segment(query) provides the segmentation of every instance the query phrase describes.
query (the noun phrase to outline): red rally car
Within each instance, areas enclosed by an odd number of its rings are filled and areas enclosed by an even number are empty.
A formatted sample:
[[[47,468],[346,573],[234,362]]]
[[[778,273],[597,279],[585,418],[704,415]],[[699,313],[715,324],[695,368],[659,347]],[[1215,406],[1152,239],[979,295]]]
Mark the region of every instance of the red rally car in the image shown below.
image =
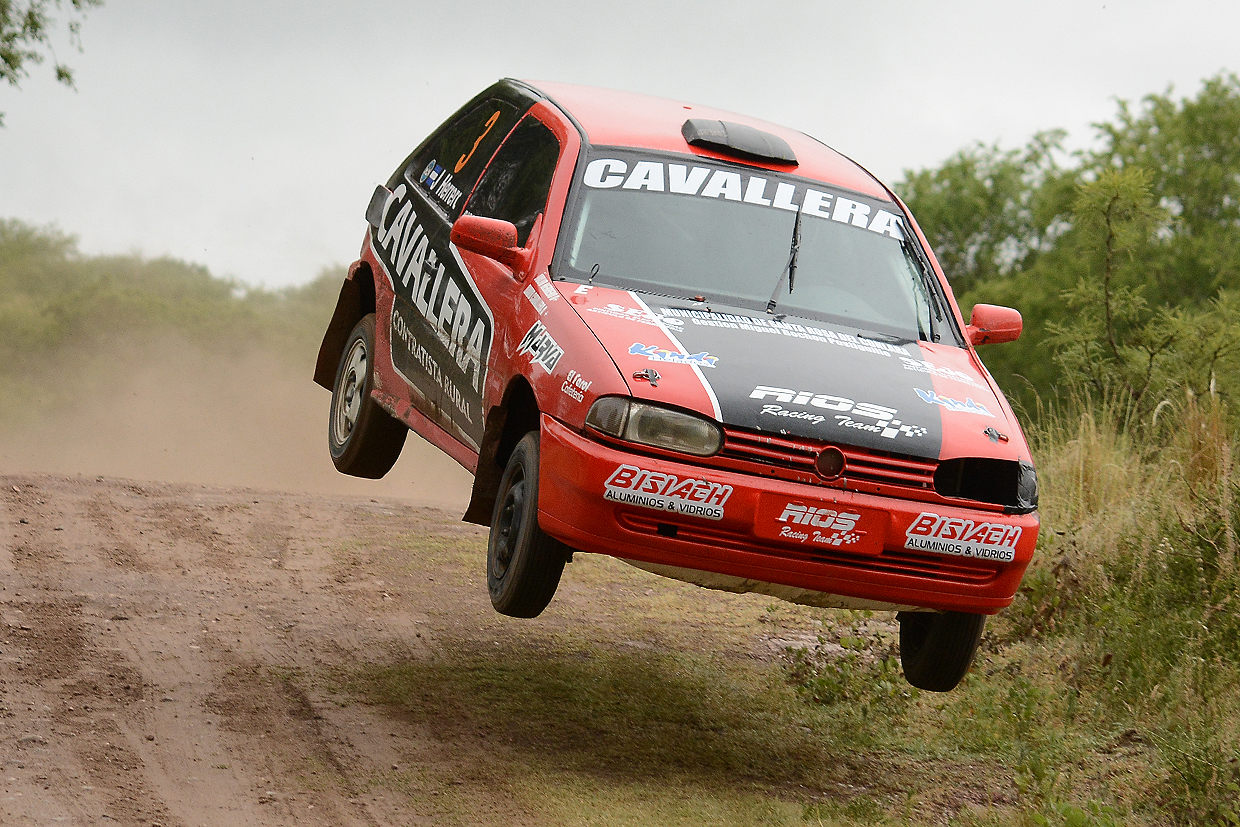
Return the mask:
[[[1036,477],[1028,447],[1010,407],[973,348],[1018,337],[1022,321],[1016,310],[978,304],[967,326],[922,233],[899,198],[860,166],[803,133],[736,114],[652,97],[562,84],[506,80],[482,92],[424,141],[373,195],[360,258],[351,266],[318,356],[314,380],[332,391],[328,448],[340,472],[377,479],[391,469],[411,428],[476,475],[465,520],[490,526],[486,575],[492,603],[503,614],[533,618],[549,603],[573,550],[609,554],[652,572],[714,589],[765,594],[810,606],[897,610],[904,675],[914,686],[946,692],[966,674],[987,616],[1010,604],[1032,555],[1038,532]]]

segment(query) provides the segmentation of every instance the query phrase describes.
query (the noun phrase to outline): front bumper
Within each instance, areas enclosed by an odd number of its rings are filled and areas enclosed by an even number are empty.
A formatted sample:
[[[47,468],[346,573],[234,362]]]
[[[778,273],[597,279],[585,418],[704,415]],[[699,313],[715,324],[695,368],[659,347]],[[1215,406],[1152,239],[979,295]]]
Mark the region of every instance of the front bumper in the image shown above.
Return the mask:
[[[544,531],[578,550],[609,554],[653,571],[704,585],[734,591],[757,591],[811,604],[898,609],[919,608],[993,614],[1010,604],[1033,553],[1038,530],[1037,513],[1016,516],[786,482],[626,452],[591,440],[544,414],[541,424],[539,522]]]

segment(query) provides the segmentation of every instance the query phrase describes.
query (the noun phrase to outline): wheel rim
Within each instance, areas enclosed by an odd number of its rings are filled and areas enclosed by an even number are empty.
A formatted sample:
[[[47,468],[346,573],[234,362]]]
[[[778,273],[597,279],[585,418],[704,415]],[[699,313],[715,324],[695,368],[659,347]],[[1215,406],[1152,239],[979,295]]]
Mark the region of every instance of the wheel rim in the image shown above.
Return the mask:
[[[360,338],[354,341],[348,354],[333,404],[332,428],[333,438],[336,443],[342,445],[347,442],[356,426],[361,409],[368,365],[368,361],[365,341]]]
[[[514,469],[513,478],[506,492],[499,514],[493,558],[493,575],[497,580],[503,578],[514,556],[524,522],[524,508],[526,493],[526,482],[522,468]]]

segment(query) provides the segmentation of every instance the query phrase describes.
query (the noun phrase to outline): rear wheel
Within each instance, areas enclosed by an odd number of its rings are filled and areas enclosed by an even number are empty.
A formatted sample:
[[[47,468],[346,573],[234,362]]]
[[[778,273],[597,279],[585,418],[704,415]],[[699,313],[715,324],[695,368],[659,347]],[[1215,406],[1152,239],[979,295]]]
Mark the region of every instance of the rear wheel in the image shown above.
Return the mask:
[[[537,432],[530,432],[523,437],[511,454],[501,480],[492,519],[488,543],[487,568],[488,589],[493,606],[500,613],[514,617],[531,618],[539,615],[553,597],[569,553],[568,547],[543,532],[538,524],[539,441]]]
[[[398,459],[408,432],[406,425],[394,418],[372,399],[370,393],[373,386],[373,361],[375,334],[375,315],[367,314],[355,327],[348,338],[335,376],[329,422],[329,451],[337,471],[354,476],[375,479],[383,477]]]
[[[900,626],[900,657],[906,680],[913,686],[927,691],[946,692],[956,687],[966,673],[972,661],[985,625],[986,615],[957,612],[901,612],[897,616]]]

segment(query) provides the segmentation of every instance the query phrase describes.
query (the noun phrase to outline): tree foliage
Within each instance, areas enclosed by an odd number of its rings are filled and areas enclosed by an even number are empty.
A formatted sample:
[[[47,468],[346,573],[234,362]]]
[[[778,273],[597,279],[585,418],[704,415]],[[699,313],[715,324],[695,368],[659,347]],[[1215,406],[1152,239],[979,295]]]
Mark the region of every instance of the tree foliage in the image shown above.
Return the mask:
[[[42,63],[45,51],[52,54],[56,79],[67,86],[74,87],[73,71],[56,56],[51,39],[51,33],[54,28],[53,10],[67,10],[66,28],[72,45],[80,50],[80,25],[88,8],[101,6],[104,0],[0,0],[0,78],[16,87],[28,73],[28,65]],[[0,113],[0,125],[3,125],[3,113]]]
[[[912,206],[954,288],[963,292],[993,277],[1030,266],[1038,254],[1054,242],[1071,198],[1073,174],[1056,163],[1065,133],[1057,130],[1037,134],[1024,150],[1002,150],[996,145],[977,145],[956,154],[938,169],[907,173],[900,189],[903,198]]]
[[[938,169],[907,173],[898,189],[922,224],[965,310],[979,301],[1017,306],[1025,318],[1025,333],[1017,343],[987,350],[983,357],[1002,385],[1028,405],[1066,390],[1123,395],[1128,414],[1146,415],[1163,400],[1207,393],[1227,399],[1240,390],[1240,78],[1222,75],[1206,80],[1196,97],[1175,100],[1170,93],[1149,96],[1138,106],[1121,101],[1115,119],[1098,125],[1099,147],[1059,162],[1062,133],[1038,133],[1022,151],[979,146],[957,154]]]

